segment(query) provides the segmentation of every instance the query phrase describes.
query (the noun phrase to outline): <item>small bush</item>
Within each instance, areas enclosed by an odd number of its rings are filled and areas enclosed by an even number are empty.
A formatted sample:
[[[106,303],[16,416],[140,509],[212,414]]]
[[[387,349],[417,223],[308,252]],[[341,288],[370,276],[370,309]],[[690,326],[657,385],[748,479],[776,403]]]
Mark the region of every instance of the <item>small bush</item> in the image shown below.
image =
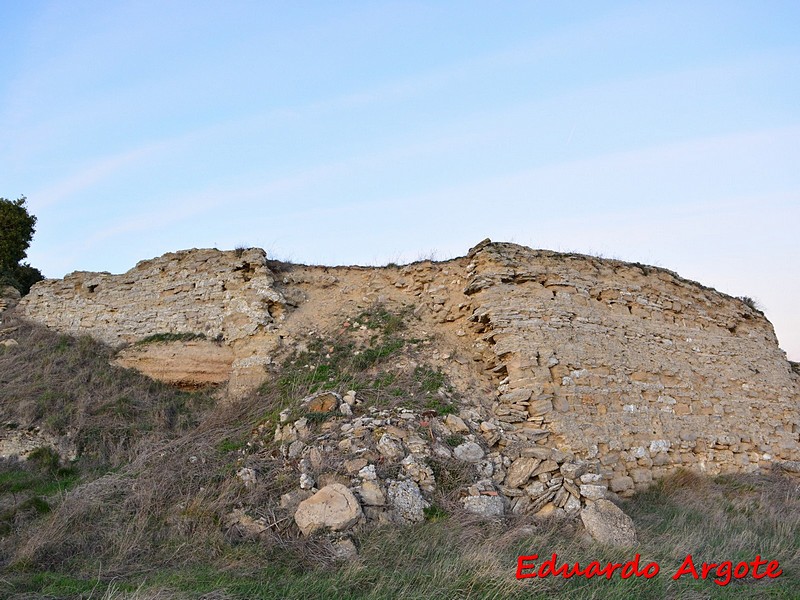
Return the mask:
[[[321,423],[335,417],[340,416],[338,412],[332,411],[330,412],[307,412],[304,416],[308,421],[310,423]]]
[[[227,454],[231,452],[235,452],[246,446],[246,442],[243,440],[236,440],[229,438],[224,438],[217,446],[217,450],[222,454]]]
[[[405,317],[410,311],[410,307],[407,307],[398,312],[393,312],[388,309],[385,304],[380,303],[376,303],[357,317],[357,321],[367,325],[368,329],[379,329],[383,334],[388,336],[396,333],[405,328]]]
[[[753,310],[757,312],[762,312],[761,308],[756,300],[748,296],[742,296],[737,298],[747,306]]]
[[[436,522],[444,519],[448,517],[448,513],[442,508],[436,504],[432,504],[428,507],[423,509],[424,516],[426,521]]]
[[[49,447],[40,447],[32,451],[28,456],[28,462],[38,470],[44,472],[54,472],[58,470],[60,461],[60,456],[56,451]]]
[[[356,369],[365,369],[370,367],[381,361],[391,355],[404,346],[405,342],[402,338],[391,338],[376,347],[368,348],[358,355],[354,357],[353,362]]]

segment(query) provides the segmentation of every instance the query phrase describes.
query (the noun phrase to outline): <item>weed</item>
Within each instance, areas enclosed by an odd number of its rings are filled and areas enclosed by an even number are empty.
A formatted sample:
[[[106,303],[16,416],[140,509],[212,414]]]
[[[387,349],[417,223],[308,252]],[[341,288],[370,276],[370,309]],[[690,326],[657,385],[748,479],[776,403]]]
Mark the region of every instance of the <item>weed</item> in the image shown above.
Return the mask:
[[[358,355],[354,357],[353,364],[356,369],[365,369],[371,367],[391,355],[404,346],[405,342],[402,338],[390,338],[376,347],[367,348]]]
[[[45,447],[35,448],[28,456],[28,462],[37,469],[43,472],[52,473],[58,470],[60,461],[60,456],[56,451],[49,447]]]
[[[425,520],[434,522],[442,520],[448,517],[448,513],[442,508],[436,504],[431,504],[430,506],[423,509]]]
[[[435,371],[427,367],[416,367],[414,371],[414,377],[421,387],[422,391],[430,393],[435,392],[444,386],[446,379],[444,373],[440,370]]]
[[[69,348],[70,344],[70,338],[65,335],[60,335],[54,348],[54,351],[58,353],[63,353]]]
[[[465,439],[463,435],[459,434],[451,434],[444,439],[447,445],[454,448],[464,443]]]
[[[454,405],[446,402],[437,396],[428,399],[423,406],[427,410],[435,411],[438,416],[445,416],[449,414],[455,414],[458,408]]]
[[[751,309],[757,312],[761,313],[763,312],[758,302],[754,299],[748,296],[737,297],[740,301]]]
[[[217,446],[217,451],[222,454],[227,454],[232,452],[236,452],[246,446],[246,442],[243,440],[236,440],[229,438],[224,438]]]
[[[38,496],[34,496],[26,500],[16,507],[16,511],[21,511],[30,510],[36,514],[41,515],[49,513],[51,508],[48,502]]]
[[[397,379],[397,374],[390,372],[381,372],[373,379],[371,383],[371,387],[375,389],[382,390],[390,387]]]
[[[439,505],[455,509],[462,489],[474,482],[475,477],[474,470],[469,464],[453,459],[438,457],[428,457],[425,462],[432,470],[437,483],[436,490],[436,500]]]
[[[405,322],[405,317],[411,312],[411,307],[405,307],[398,312],[391,312],[384,303],[376,303],[357,317],[357,321],[366,325],[370,329],[379,329],[386,336],[390,336],[397,333],[406,327]]]
[[[321,423],[326,421],[329,419],[339,416],[339,412],[332,411],[330,412],[308,412],[303,415],[310,423]]]

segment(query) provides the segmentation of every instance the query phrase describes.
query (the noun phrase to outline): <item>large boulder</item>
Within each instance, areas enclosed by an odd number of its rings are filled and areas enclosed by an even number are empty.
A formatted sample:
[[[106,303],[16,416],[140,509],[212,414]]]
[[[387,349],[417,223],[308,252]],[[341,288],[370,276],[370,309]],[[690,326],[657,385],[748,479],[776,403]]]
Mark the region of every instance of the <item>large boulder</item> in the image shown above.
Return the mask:
[[[610,501],[605,499],[597,499],[580,512],[581,519],[588,533],[597,541],[603,544],[626,547],[636,544],[636,533],[632,519],[618,507]]]
[[[345,485],[334,483],[324,487],[312,496],[299,504],[294,516],[296,522],[304,535],[309,535],[317,530],[329,528],[335,531],[342,531],[354,525],[362,516],[361,506],[353,493]]]

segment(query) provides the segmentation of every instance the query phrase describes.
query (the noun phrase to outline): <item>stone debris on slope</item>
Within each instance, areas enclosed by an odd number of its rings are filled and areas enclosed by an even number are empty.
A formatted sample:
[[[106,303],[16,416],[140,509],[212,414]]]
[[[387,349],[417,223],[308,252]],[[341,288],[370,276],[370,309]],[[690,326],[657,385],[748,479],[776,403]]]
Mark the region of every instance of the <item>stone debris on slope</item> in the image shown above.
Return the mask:
[[[295,509],[295,519],[304,532],[323,528],[342,530],[356,524],[356,519],[347,526],[324,524],[318,514],[331,510],[326,502],[314,501],[324,507],[315,512],[314,525],[310,525],[307,499],[298,493],[317,494],[328,486],[315,488],[315,480],[340,478],[338,485],[347,487],[364,514],[364,522],[409,524],[424,521],[426,508],[432,507],[438,484],[429,460],[457,461],[469,469],[471,482],[461,490],[460,505],[467,511],[486,519],[500,518],[507,513],[530,514],[540,518],[575,517],[585,505],[608,494],[602,474],[593,471],[601,469],[599,461],[577,461],[567,453],[540,445],[516,445],[509,448],[510,456],[500,451],[487,452],[481,444],[481,437],[469,428],[469,420],[419,414],[408,410],[379,410],[373,407],[368,416],[348,417],[331,412],[319,428],[311,427],[305,417],[278,426],[271,439],[265,428],[255,428],[251,444],[256,448],[272,441],[280,444],[280,452],[298,472],[298,489],[282,496],[281,505]],[[449,453],[446,440],[456,432],[467,439]],[[301,440],[304,445],[298,456],[291,456],[290,448]],[[337,473],[324,472],[325,465],[342,465]]]

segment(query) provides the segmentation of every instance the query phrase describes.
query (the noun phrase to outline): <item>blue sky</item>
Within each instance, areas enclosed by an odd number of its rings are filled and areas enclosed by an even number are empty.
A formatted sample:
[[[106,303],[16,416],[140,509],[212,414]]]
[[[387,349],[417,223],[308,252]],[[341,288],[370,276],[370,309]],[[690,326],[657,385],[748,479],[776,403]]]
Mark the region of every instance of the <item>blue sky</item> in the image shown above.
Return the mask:
[[[376,264],[458,256],[485,237],[555,250],[578,251],[662,266],[733,295],[749,295],[759,300],[791,359],[800,360],[800,167],[800,2],[372,2],[0,1],[0,195],[12,199],[24,194],[39,222],[28,260],[52,278],[74,270],[126,271],[139,260],[182,248],[260,246],[279,258],[321,264]]]

